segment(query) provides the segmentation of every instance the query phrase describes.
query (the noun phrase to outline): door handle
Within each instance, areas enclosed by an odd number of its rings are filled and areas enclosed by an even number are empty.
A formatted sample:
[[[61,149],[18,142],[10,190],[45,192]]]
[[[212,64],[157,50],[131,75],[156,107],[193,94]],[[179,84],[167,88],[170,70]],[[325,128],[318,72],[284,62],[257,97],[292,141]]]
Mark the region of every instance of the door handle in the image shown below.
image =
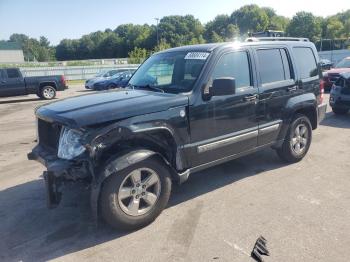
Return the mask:
[[[258,96],[256,94],[254,95],[248,95],[244,97],[244,100],[248,102],[255,101],[256,101]]]
[[[291,86],[293,87],[288,87],[287,90],[288,92],[292,92],[297,91],[297,87],[295,86]]]

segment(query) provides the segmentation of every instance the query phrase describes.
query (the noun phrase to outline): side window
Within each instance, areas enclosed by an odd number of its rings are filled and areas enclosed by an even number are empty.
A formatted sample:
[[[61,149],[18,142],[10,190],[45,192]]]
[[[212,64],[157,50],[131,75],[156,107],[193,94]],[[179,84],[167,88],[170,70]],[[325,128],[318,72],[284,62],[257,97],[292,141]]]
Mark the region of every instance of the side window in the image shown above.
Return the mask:
[[[305,47],[294,47],[293,49],[296,60],[296,62],[301,79],[305,79],[311,77],[317,76],[318,74],[318,70],[316,61],[315,57],[311,48]]]
[[[214,69],[212,76],[212,80],[219,78],[226,77],[231,77],[235,78],[237,88],[244,87],[252,86],[251,81],[250,66],[249,62],[248,53],[244,51],[235,52],[224,54],[220,59]]]
[[[14,69],[6,69],[7,74],[8,78],[19,78],[20,76],[18,70]]]
[[[5,79],[4,71],[0,69],[0,80],[3,79]]]
[[[288,57],[285,49],[261,49],[257,51],[259,63],[259,67],[262,84],[272,83],[275,82],[287,80],[291,78],[290,68],[289,63]]]

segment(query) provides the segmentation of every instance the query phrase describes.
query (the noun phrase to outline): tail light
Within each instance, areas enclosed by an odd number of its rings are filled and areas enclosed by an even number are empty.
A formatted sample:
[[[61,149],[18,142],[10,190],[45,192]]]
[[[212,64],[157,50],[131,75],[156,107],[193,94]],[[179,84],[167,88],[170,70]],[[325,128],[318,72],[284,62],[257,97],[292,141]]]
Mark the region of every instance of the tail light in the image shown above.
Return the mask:
[[[319,100],[321,105],[323,103],[324,97],[324,91],[325,81],[322,79],[321,78],[319,86],[320,90],[320,98]]]
[[[66,80],[63,74],[61,77],[61,81],[63,85],[66,85]]]

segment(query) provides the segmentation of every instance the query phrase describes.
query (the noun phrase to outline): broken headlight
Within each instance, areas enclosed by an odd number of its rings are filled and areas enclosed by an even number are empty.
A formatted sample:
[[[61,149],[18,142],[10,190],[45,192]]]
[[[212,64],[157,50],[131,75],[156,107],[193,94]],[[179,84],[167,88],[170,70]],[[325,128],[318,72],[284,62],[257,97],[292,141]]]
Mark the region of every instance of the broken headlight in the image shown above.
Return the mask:
[[[70,160],[80,155],[86,150],[84,146],[80,143],[81,138],[81,134],[78,132],[72,129],[66,128],[64,127],[61,131],[60,140],[59,138],[58,157],[60,158]]]

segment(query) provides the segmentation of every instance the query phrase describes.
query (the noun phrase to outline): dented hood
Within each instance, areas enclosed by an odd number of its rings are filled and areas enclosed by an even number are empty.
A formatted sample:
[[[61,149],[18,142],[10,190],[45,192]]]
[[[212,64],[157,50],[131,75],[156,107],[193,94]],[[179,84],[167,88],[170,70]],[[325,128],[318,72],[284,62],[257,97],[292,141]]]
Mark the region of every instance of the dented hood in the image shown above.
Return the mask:
[[[133,90],[121,91],[115,90],[69,98],[42,106],[36,110],[36,116],[51,122],[57,122],[70,127],[76,128],[99,124],[106,122],[116,121],[139,115],[168,110],[169,108],[188,105],[188,96],[181,94],[174,94],[162,93],[138,90]]]

